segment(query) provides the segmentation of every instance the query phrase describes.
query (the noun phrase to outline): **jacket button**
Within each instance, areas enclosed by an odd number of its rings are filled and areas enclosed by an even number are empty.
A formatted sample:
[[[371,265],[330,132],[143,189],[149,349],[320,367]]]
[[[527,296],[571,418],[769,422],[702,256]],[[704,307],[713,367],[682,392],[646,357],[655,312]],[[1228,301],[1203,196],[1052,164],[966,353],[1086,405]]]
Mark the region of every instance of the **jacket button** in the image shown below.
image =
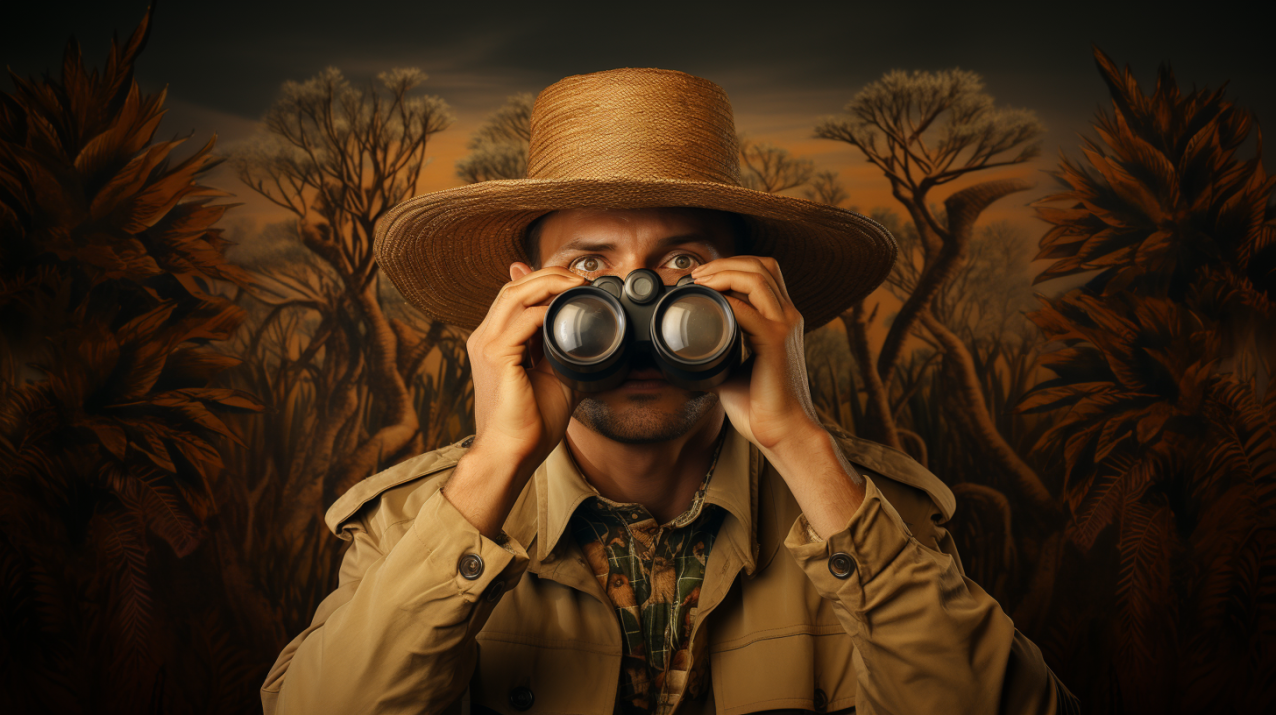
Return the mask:
[[[830,572],[836,577],[840,579],[847,579],[855,569],[855,562],[849,555],[843,552],[839,552],[832,555],[829,559],[828,564]]]
[[[816,711],[821,713],[826,711],[828,703],[827,694],[821,689],[816,689],[814,693],[814,702],[813,704]]]
[[[472,444],[474,440],[474,436],[469,436],[461,442],[460,446],[464,448],[469,448]]]
[[[487,589],[485,597],[488,603],[494,603],[499,600],[500,597],[505,589],[505,583],[501,580],[495,580]]]
[[[512,708],[519,711],[525,711],[530,709],[534,703],[534,694],[530,688],[523,686],[512,688],[509,694],[509,703]]]
[[[466,554],[460,560],[458,566],[458,570],[461,576],[468,580],[476,580],[482,575],[484,568],[483,560],[476,554]]]

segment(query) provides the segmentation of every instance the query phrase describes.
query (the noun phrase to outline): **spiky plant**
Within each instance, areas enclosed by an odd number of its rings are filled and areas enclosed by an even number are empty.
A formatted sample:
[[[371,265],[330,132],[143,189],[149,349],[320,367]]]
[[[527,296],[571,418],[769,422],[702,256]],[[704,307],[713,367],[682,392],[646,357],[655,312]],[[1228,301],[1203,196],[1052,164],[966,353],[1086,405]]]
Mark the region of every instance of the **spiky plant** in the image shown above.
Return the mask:
[[[5,581],[0,658],[0,689],[20,712],[138,711],[164,692],[156,675],[173,633],[159,628],[168,607],[157,598],[156,545],[182,558],[199,548],[213,504],[208,481],[223,467],[213,439],[233,437],[217,414],[261,408],[250,395],[209,385],[216,373],[240,362],[207,346],[230,336],[243,318],[243,312],[211,288],[216,280],[246,285],[247,275],[224,260],[225,242],[213,226],[229,206],[209,203],[218,193],[195,182],[214,163],[211,141],[179,162],[169,158],[183,140],[152,141],[163,114],[164,93],[141,95],[132,68],[148,37],[149,13],[126,43],[112,45],[105,70],[89,72],[74,41],[67,47],[59,79],[25,80],[14,75],[15,93],[0,95],[0,351],[4,363],[0,391],[0,564]]]
[[[1064,497],[1071,509],[1067,536],[1083,555],[1091,580],[1110,562],[1117,572],[1097,588],[1107,599],[1089,614],[1100,624],[1117,615],[1098,640],[1102,661],[1084,666],[1094,676],[1093,700],[1116,709],[1168,712],[1259,712],[1272,708],[1276,663],[1270,639],[1276,623],[1276,448],[1276,390],[1270,389],[1276,315],[1276,215],[1270,202],[1276,182],[1262,169],[1260,140],[1256,156],[1243,162],[1237,155],[1252,130],[1252,117],[1215,91],[1180,92],[1169,68],[1162,67],[1153,93],[1144,95],[1133,77],[1096,49],[1096,61],[1112,95],[1113,111],[1097,116],[1097,137],[1083,146],[1087,166],[1064,159],[1057,175],[1068,190],[1042,200],[1038,214],[1053,226],[1041,241],[1040,259],[1054,259],[1038,281],[1096,271],[1084,284],[1029,315],[1059,349],[1041,359],[1059,377],[1043,383],[1018,406],[1021,411],[1062,413],[1036,447],[1062,458],[1066,471]],[[1116,550],[1115,560],[1093,546],[1101,542]],[[1088,628],[1079,622],[1072,637]]]

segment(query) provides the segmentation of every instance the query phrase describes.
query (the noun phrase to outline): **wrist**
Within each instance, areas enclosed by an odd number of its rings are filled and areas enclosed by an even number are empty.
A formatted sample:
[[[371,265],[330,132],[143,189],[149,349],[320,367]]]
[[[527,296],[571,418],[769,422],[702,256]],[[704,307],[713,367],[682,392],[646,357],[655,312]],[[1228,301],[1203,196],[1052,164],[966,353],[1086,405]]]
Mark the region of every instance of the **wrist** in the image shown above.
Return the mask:
[[[833,436],[820,425],[815,429],[804,429],[765,456],[785,481],[810,525],[825,540],[844,528],[865,499],[865,487],[863,479],[845,457]]]
[[[789,430],[769,447],[758,446],[765,458],[783,472],[783,465],[800,463],[808,460],[811,456],[828,452],[834,446],[829,434],[821,425],[807,417],[793,421]]]
[[[499,455],[490,455],[480,450],[471,449],[459,461],[444,487],[444,496],[480,533],[489,538],[494,538],[500,533],[506,518],[530,476],[530,472],[524,475],[514,460],[501,459]]]
[[[535,470],[548,454],[541,445],[526,444],[524,440],[514,440],[496,432],[490,431],[476,436],[470,448],[461,459],[475,469],[495,479],[517,481],[521,485]]]

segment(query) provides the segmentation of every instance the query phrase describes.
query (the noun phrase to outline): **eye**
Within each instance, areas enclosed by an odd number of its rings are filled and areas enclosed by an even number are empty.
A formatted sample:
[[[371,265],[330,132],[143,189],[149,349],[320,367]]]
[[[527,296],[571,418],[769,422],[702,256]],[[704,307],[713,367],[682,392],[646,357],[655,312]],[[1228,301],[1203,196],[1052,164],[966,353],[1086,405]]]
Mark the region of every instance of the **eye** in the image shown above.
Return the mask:
[[[592,273],[601,270],[603,266],[602,260],[596,256],[582,256],[570,262],[569,269],[586,273]]]
[[[666,265],[670,268],[677,270],[689,270],[695,267],[700,262],[697,258],[689,254],[678,254],[667,261]]]

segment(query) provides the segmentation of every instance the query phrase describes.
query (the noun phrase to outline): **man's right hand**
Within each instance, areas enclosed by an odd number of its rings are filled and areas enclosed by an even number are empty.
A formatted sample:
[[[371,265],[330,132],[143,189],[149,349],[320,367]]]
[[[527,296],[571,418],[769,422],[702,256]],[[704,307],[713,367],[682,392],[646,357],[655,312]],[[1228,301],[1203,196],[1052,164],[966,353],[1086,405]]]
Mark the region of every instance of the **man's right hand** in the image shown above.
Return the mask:
[[[510,267],[513,280],[502,288],[483,321],[467,341],[475,398],[476,437],[469,451],[460,461],[445,488],[445,496],[483,535],[495,538],[528,478],[562,439],[580,396],[561,382],[543,359],[531,370],[524,366],[529,341],[541,330],[551,299],[570,288],[586,284],[586,279],[558,266],[535,271],[520,262]]]

